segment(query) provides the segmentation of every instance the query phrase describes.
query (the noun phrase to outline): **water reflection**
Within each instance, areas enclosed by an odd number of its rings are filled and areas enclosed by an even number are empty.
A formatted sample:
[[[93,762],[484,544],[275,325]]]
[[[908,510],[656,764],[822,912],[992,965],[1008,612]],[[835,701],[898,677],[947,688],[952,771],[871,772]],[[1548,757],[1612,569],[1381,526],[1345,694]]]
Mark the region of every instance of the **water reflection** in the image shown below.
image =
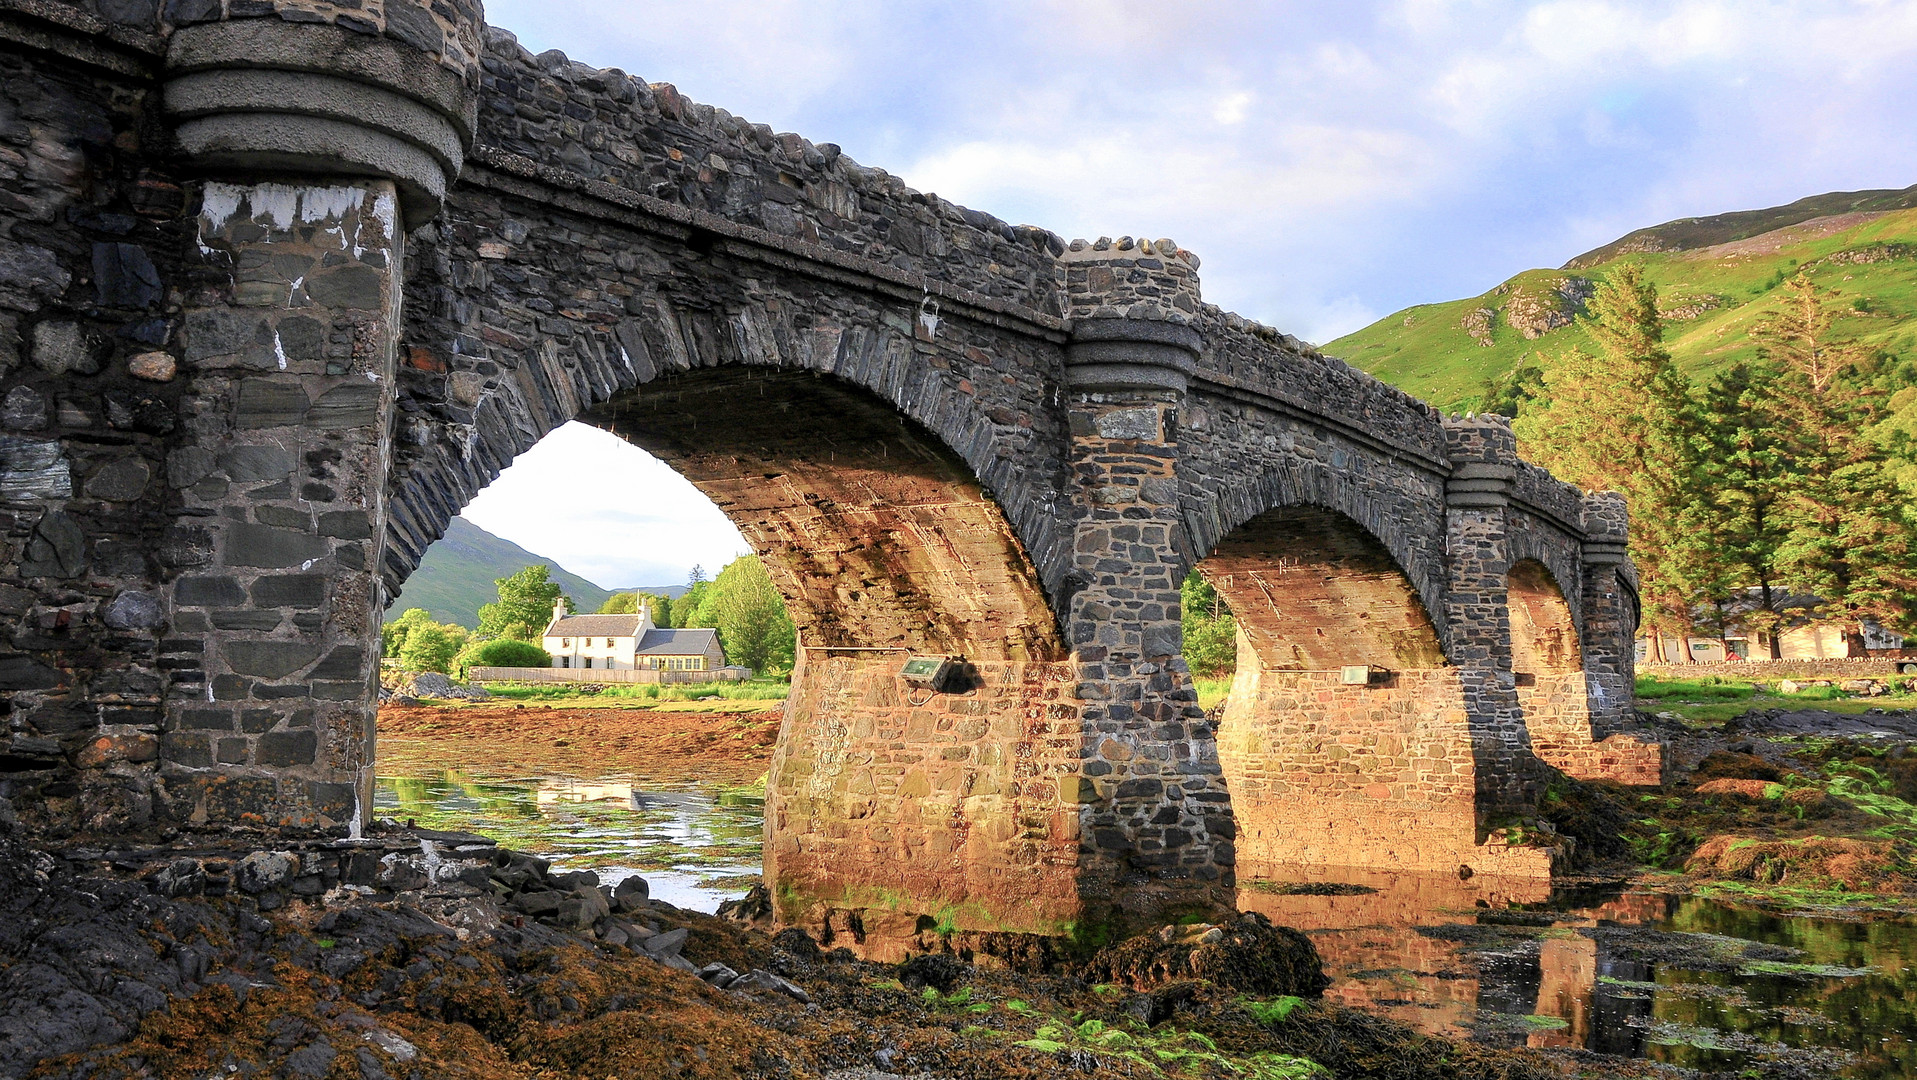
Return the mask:
[[[475,831],[494,837],[503,844],[549,859],[561,869],[595,869],[608,884],[638,872],[646,877],[654,897],[690,909],[712,911],[723,900],[741,895],[759,875],[764,815],[762,789],[690,784],[676,789],[623,777],[532,776],[498,777],[448,767],[377,779],[376,812],[431,828]]]
[[[1319,870],[1282,875],[1283,881],[1242,883],[1238,905],[1310,934],[1334,979],[1327,997],[1385,1014],[1430,1032],[1502,1045],[1578,1049],[1657,1060],[1700,1070],[1738,1069],[1756,1059],[1783,1059],[1807,1070],[1870,1078],[1917,1078],[1917,921],[1856,921],[1761,912],[1709,900],[1616,890],[1555,891],[1534,882]]]

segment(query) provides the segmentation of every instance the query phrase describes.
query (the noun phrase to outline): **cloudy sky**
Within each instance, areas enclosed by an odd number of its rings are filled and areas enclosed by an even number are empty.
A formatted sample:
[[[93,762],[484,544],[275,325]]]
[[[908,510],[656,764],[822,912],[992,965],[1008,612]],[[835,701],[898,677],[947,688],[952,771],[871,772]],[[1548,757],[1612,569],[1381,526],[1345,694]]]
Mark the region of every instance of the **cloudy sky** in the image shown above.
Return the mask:
[[[1917,184],[1917,2],[1906,0],[1647,2],[1448,0],[1209,2],[1194,0],[983,0],[979,2],[704,0],[699,4],[602,0],[487,0],[488,17],[535,52],[557,48],[588,64],[619,67],[780,131],[795,130],[952,200],[1072,236],[1167,235],[1202,256],[1206,298],[1313,341],[1327,341],[1410,304],[1477,294],[1524,268],[1556,265],[1635,228],[1680,217],[1781,204],[1812,193]],[[563,517],[551,486],[603,436],[566,428],[521,460],[469,509],[471,519],[608,586],[680,581],[691,563],[720,564],[744,546],[695,492],[648,479],[618,529]]]

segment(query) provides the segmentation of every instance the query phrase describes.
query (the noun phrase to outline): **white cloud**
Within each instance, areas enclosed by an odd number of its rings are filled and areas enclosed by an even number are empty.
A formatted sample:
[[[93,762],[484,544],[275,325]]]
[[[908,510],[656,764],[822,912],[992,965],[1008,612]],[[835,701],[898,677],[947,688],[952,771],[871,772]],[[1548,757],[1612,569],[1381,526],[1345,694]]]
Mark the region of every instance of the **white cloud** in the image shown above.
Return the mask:
[[[471,522],[604,587],[615,588],[683,583],[693,565],[702,565],[709,576],[749,547],[724,514],[690,483],[643,450],[605,431],[571,422],[548,434],[469,504],[462,514]]]

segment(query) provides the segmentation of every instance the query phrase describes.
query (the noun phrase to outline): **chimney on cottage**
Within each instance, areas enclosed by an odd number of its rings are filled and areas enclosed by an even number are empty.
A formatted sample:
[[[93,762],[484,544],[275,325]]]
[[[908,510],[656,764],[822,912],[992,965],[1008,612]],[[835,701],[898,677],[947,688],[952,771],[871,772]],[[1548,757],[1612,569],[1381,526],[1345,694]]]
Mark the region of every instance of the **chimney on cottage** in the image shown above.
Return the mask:
[[[649,606],[649,601],[641,601],[638,610],[638,617],[637,635],[642,638],[646,632],[654,628],[650,615]]]
[[[552,619],[553,624],[568,616],[563,597],[557,597],[555,602]]]

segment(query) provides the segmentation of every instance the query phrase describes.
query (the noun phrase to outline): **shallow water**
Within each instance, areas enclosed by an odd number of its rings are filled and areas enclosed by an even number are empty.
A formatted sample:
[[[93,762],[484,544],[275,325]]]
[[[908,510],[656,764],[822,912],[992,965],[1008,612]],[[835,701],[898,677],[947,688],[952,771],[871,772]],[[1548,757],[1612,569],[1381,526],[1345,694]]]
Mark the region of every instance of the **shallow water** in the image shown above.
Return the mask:
[[[1917,920],[1854,921],[1818,914],[1779,915],[1711,900],[1620,889],[1553,890],[1536,882],[1321,871],[1272,874],[1276,882],[1243,882],[1238,905],[1309,933],[1334,980],[1326,997],[1394,1017],[1426,1031],[1504,1046],[1579,1049],[1730,1073],[1766,1060],[1851,1078],[1917,1080]],[[505,775],[415,765],[411,774],[378,779],[378,813],[433,828],[478,831],[568,869],[595,869],[609,882],[642,872],[653,896],[684,908],[711,911],[759,880],[764,816],[763,788],[621,776]],[[1345,895],[1288,893],[1300,887]]]
[[[594,869],[608,885],[636,873],[645,875],[652,896],[683,908],[711,912],[724,900],[738,897],[759,879],[764,814],[762,789],[695,783],[636,782],[632,777],[494,776],[446,767],[408,776],[379,776],[375,802],[378,814],[432,828],[477,831],[513,848],[549,859],[561,870]]]
[[[1272,875],[1284,884],[1251,881],[1240,888],[1240,905],[1310,934],[1334,980],[1327,997],[1395,1017],[1427,1031],[1504,1046],[1558,1047],[1645,1058],[1704,1071],[1739,1070],[1761,1061],[1784,1061],[1810,1072],[1861,1078],[1917,1078],[1917,919],[1858,921],[1809,913],[1779,915],[1700,898],[1621,890],[1551,891],[1531,883],[1322,871]],[[1319,888],[1326,882],[1372,890],[1343,895],[1286,895],[1273,889]]]

